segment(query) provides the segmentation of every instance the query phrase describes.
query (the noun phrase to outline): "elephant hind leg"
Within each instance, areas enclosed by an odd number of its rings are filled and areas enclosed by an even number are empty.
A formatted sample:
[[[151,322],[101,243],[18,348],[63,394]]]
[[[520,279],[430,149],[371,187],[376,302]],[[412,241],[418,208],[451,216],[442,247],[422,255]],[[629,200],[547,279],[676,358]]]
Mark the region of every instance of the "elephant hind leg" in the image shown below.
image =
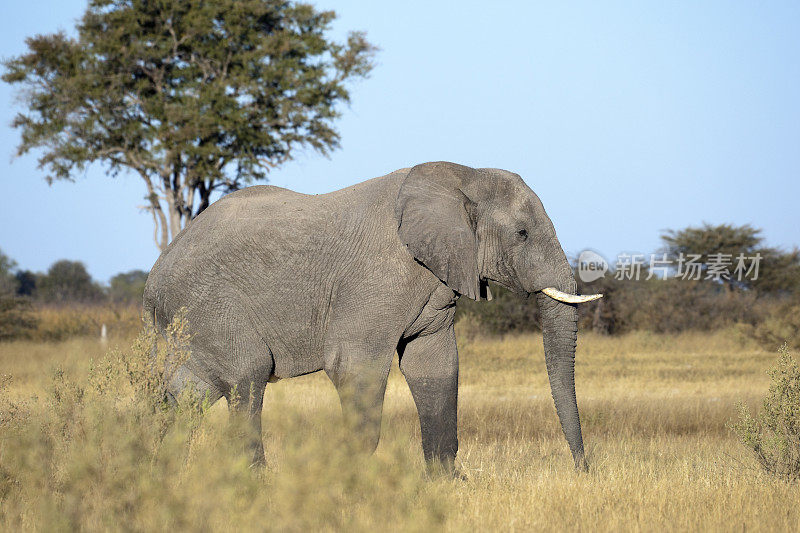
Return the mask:
[[[334,384],[339,395],[345,426],[355,442],[364,453],[368,455],[374,452],[377,447],[380,438],[383,403],[390,365],[394,350],[379,355],[356,347],[349,347],[341,352],[343,354],[335,368],[325,370]]]
[[[248,339],[247,335],[239,335],[243,342],[238,346],[242,347],[231,354],[231,358],[237,362],[238,373],[232,377],[229,389],[226,393],[231,417],[238,417],[244,421],[245,440],[244,444],[252,459],[250,465],[260,467],[265,465],[265,457],[262,436],[262,411],[265,388],[274,371],[274,358],[270,349],[254,337]]]
[[[242,417],[245,423],[245,445],[252,458],[251,465],[259,467],[265,465],[265,456],[262,438],[262,409],[265,390],[267,383],[266,379],[240,380],[227,396],[231,415]]]

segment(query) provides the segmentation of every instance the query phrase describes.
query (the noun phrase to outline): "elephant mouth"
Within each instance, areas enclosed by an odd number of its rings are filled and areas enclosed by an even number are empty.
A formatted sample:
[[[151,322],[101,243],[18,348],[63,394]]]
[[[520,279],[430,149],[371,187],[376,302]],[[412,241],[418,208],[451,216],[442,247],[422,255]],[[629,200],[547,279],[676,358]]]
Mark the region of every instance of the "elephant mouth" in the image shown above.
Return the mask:
[[[603,294],[581,295],[566,293],[550,286],[541,290],[541,292],[555,300],[566,303],[575,304],[584,303],[596,300],[603,297]]]
[[[526,298],[530,297],[531,292],[527,291],[520,285],[513,285],[503,281],[489,277],[485,277],[484,280],[493,282],[510,291],[511,292],[523,297]]]
[[[602,298],[603,294],[580,295],[567,293],[559,290],[553,287],[547,287],[533,292],[540,292],[557,301],[572,304],[586,303],[592,301]],[[487,277],[483,280],[494,282],[507,289],[524,297],[529,297],[532,293],[524,289],[520,286],[513,286],[500,280]]]

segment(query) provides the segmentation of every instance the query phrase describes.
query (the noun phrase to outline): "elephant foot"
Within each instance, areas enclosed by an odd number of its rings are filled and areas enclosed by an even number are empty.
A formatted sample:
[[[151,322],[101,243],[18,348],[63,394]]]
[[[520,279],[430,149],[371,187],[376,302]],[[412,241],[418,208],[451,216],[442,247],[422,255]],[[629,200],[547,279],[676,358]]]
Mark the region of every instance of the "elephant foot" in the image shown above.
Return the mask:
[[[589,465],[584,455],[582,454],[574,458],[575,466],[575,472],[581,472],[588,473],[589,469]]]
[[[426,470],[427,474],[430,479],[451,479],[459,481],[467,481],[468,478],[464,472],[454,464],[453,459],[448,459],[444,460],[435,460],[427,461],[426,466]]]
[[[259,457],[257,456],[252,458],[251,462],[249,466],[250,469],[256,471],[264,470],[266,466],[266,462],[263,454]]]
[[[258,440],[254,440],[248,444],[248,450],[251,456],[250,469],[253,470],[263,470],[266,466],[266,460],[264,448],[260,436],[259,436]]]
[[[468,481],[468,477],[462,470],[458,468],[454,468],[453,472],[452,473],[452,478],[457,481]]]

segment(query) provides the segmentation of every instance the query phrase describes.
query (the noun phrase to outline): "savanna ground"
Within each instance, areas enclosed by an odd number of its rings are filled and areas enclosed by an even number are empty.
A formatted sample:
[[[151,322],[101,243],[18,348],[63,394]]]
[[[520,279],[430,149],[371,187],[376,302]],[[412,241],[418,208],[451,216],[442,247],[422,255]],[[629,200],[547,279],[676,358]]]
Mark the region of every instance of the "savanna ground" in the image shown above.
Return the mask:
[[[458,326],[461,365],[459,406],[460,466],[466,482],[425,475],[415,407],[395,361],[387,390],[381,443],[374,457],[355,460],[342,434],[337,396],[327,378],[320,373],[268,385],[263,418],[268,467],[262,472],[251,472],[238,444],[241,431],[227,419],[224,400],[201,419],[190,413],[170,425],[162,423],[165,415],[135,405],[130,400],[143,345],[131,350],[131,338],[112,339],[119,353],[89,338],[52,342],[17,341],[0,344],[0,374],[5,374],[0,425],[0,524],[6,528],[136,530],[184,529],[215,530],[313,529],[454,530],[800,530],[800,486],[765,475],[727,427],[740,400],[757,407],[770,384],[765,371],[777,360],[777,351],[760,350],[731,332],[660,335],[635,333],[615,338],[580,334],[576,367],[578,397],[590,467],[589,474],[575,473],[554,411],[545,370],[541,337],[533,334],[495,338],[470,336],[468,322]]]

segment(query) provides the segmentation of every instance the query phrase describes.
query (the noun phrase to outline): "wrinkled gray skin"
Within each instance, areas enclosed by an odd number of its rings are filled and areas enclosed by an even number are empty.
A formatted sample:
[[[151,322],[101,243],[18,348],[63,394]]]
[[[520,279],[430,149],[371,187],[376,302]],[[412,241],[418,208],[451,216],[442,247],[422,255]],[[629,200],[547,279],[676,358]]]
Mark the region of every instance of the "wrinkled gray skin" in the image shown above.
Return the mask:
[[[324,370],[338,389],[346,420],[356,420],[354,430],[371,452],[378,443],[383,399],[391,361],[396,350],[419,413],[424,457],[452,469],[457,450],[457,406],[458,360],[453,323],[456,299],[461,295],[474,299],[490,297],[485,280],[492,280],[523,296],[535,294],[541,310],[546,362],[554,402],[577,469],[586,469],[574,384],[574,358],[576,342],[576,307],[549,298],[539,291],[549,286],[574,295],[577,284],[541,201],[518,175],[499,169],[473,169],[444,161],[404,169],[326,195],[304,195],[274,186],[254,186],[231,194],[214,203],[184,229],[161,255],[149,275],[144,295],[144,308],[162,330],[182,306],[188,310],[192,356],[172,381],[170,394],[176,396],[191,383],[195,390],[214,401],[236,390],[246,396],[238,404],[253,422],[252,447],[255,462],[263,462],[260,410],[267,382]]]

